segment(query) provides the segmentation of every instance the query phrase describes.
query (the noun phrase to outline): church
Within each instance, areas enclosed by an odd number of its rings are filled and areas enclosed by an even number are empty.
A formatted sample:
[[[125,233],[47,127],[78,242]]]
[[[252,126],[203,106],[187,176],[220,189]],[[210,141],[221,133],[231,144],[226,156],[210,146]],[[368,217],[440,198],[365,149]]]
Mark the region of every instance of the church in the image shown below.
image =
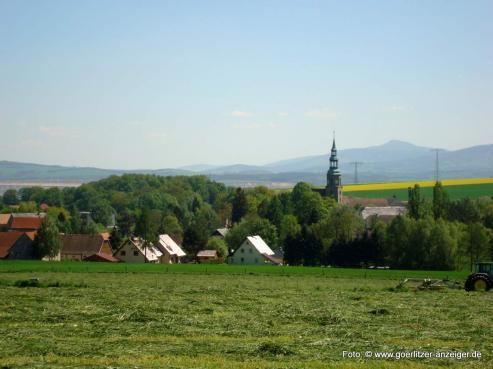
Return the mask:
[[[336,148],[335,137],[334,135],[330,158],[330,165],[329,169],[327,173],[327,186],[326,184],[324,195],[333,197],[337,203],[341,203],[342,199],[342,194],[341,173],[338,167],[337,149]]]

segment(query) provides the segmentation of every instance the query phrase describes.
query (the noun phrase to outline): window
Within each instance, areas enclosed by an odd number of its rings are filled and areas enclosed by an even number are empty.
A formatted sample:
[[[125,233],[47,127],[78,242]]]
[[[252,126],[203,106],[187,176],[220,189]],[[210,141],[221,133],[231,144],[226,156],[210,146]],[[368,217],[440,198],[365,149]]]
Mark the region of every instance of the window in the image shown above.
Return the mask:
[[[242,256],[241,261],[242,264],[244,262],[244,258]]]
[[[258,258],[255,258],[255,263],[258,263]]]
[[[242,247],[241,252],[242,253],[244,253],[244,249]]]
[[[124,250],[123,249],[120,253],[121,256],[125,256],[126,255],[126,251]]]
[[[138,251],[134,251],[133,254],[135,256],[139,256],[139,252]]]
[[[253,251],[253,250],[250,246],[249,252],[252,253]]]

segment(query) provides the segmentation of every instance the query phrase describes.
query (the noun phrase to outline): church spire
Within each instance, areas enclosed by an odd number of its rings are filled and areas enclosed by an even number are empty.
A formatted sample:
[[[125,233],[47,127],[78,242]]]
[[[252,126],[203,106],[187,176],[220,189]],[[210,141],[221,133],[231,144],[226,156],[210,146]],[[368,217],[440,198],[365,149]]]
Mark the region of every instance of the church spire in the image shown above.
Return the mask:
[[[338,162],[336,145],[335,140],[335,130],[333,133],[333,143],[331,151],[330,160],[330,164],[329,169],[327,173],[327,185],[325,191],[326,196],[332,196],[339,204],[342,199],[342,191],[341,174],[338,167]]]

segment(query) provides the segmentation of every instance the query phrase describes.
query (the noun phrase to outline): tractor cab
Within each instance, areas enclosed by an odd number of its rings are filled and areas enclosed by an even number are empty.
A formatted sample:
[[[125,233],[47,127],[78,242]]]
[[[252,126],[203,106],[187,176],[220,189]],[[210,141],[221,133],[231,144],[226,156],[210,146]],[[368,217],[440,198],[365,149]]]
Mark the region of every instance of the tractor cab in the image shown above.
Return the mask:
[[[465,283],[465,291],[487,291],[493,287],[493,262],[479,262],[474,264],[474,272],[469,275]]]
[[[474,267],[475,273],[483,273],[493,276],[493,262],[477,262],[479,263],[475,263]]]

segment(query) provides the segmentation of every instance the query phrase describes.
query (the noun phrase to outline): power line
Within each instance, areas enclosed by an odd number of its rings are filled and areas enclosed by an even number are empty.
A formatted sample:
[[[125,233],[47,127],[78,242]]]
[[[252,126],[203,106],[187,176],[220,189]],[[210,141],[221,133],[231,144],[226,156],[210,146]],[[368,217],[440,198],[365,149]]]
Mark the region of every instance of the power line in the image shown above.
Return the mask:
[[[436,155],[435,158],[435,179],[437,183],[439,180],[439,153],[440,151],[444,151],[443,149],[436,148],[431,150],[432,151],[434,151]]]
[[[358,165],[364,164],[362,163],[364,162],[353,161],[355,162],[351,162],[348,164],[354,165],[354,183],[357,184],[358,182]]]

